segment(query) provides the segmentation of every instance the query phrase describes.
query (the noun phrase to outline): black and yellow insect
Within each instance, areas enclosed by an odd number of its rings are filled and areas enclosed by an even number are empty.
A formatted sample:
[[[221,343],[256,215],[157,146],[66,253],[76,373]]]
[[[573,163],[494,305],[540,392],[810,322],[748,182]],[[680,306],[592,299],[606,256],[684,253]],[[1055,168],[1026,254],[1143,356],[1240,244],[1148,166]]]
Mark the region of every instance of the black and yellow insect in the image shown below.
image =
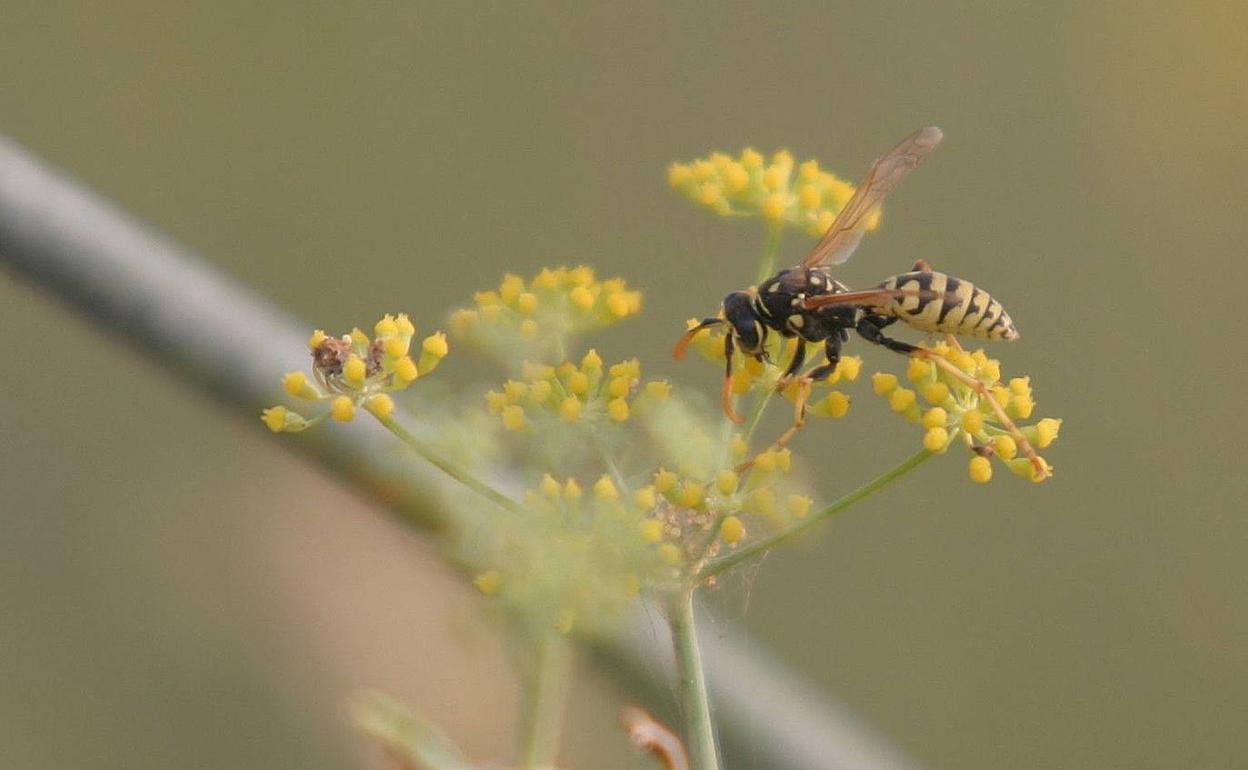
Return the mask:
[[[1005,340],[1017,339],[1018,333],[1001,304],[973,283],[933,270],[920,260],[910,272],[893,276],[871,289],[853,291],[832,277],[829,267],[847,262],[866,232],[871,215],[891,191],[939,144],[944,135],[934,126],[917,130],[877,161],[816,246],[799,265],[781,271],[758,285],[728,295],[723,302],[722,317],[707,318],[684,334],[673,354],[681,358],[690,340],[700,329],[724,323],[730,328],[724,342],[727,365],[722,398],[725,414],[740,423],[730,401],[733,358],[737,351],[763,361],[768,333],[824,344],[827,361],[803,376],[804,385],[828,377],[835,369],[850,329],[869,341],[904,354],[924,355],[922,348],[885,336],[883,329],[898,320],[925,332]],[[785,385],[803,366],[806,346],[798,344],[779,384]],[[801,425],[805,398],[799,399],[797,425]]]

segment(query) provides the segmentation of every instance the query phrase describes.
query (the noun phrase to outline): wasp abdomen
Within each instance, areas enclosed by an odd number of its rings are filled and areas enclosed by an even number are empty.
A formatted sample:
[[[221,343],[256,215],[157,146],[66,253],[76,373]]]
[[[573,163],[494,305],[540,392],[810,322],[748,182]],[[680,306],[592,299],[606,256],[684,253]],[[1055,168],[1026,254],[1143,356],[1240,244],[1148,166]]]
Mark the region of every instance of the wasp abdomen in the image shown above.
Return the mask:
[[[1010,317],[1001,304],[984,290],[965,280],[937,271],[914,271],[891,277],[879,285],[883,288],[914,293],[910,296],[902,296],[890,300],[879,312],[899,319],[916,328],[931,332],[992,339],[1013,340],[1019,336]]]

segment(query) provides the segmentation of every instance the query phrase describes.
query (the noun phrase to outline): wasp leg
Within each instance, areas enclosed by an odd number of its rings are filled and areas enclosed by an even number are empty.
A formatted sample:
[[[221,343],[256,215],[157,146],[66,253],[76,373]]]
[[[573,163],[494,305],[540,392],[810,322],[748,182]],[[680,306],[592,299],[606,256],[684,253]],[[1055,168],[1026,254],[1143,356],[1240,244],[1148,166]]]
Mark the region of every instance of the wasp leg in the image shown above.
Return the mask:
[[[882,329],[896,320],[895,318],[871,315],[866,315],[859,320],[856,326],[856,330],[862,337],[870,342],[883,346],[890,350],[908,355],[922,349],[914,345],[890,338],[883,334]]]
[[[789,364],[777,382],[776,390],[782,390],[787,387],[794,376],[804,363],[806,354],[806,350],[805,341],[797,337],[795,351]]]
[[[856,330],[867,340],[904,354],[925,359],[974,391],[982,402],[988,403],[1002,425],[1014,440],[1021,452],[1031,463],[1036,472],[1036,479],[1046,478],[1051,472],[1051,468],[1047,466],[994,397],[984,383],[964,372],[944,357],[926,349],[895,340],[883,335],[881,328],[896,319],[867,316],[860,320]]]
[[[721,395],[721,404],[725,415],[733,422],[737,424],[743,424],[745,419],[734,412],[732,401],[732,395],[734,345],[732,332],[725,337],[724,351],[725,355],[725,375]]]
[[[698,324],[688,330],[679,340],[673,350],[673,357],[678,360],[683,358],[690,342],[697,333],[706,328],[727,322],[721,318],[710,317],[704,319]]]
[[[838,365],[841,351],[842,339],[841,334],[835,334],[826,340],[825,345],[826,363],[815,368],[811,372],[797,380],[798,389],[794,397],[794,420],[791,426],[769,446],[767,451],[775,451],[785,447],[805,425],[807,404],[813,389],[813,383],[821,381],[831,375]],[[735,467],[736,473],[741,473],[751,467],[757,458],[757,456]]]
[[[838,366],[841,352],[842,339],[840,335],[835,334],[826,340],[825,347],[826,363],[812,370],[807,378],[813,382],[821,381],[831,375]]]

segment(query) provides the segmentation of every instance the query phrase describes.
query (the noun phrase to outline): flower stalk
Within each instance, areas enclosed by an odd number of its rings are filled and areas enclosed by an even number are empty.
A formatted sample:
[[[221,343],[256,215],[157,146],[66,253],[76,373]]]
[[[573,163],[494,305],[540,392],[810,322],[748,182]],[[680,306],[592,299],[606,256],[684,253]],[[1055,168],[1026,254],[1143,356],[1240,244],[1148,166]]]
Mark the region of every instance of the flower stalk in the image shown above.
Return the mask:
[[[692,770],[719,770],[719,761],[704,672],[695,624],[693,601],[693,588],[688,588],[671,597],[668,607],[668,619],[673,641],[679,682],[680,704],[685,727],[684,736]]]
[[[761,556],[773,548],[798,536],[817,524],[843,511],[905,475],[934,455],[924,448],[907,458],[893,468],[783,531],[751,543],[735,551],[707,562],[698,575],[703,578],[713,577],[757,557]]]

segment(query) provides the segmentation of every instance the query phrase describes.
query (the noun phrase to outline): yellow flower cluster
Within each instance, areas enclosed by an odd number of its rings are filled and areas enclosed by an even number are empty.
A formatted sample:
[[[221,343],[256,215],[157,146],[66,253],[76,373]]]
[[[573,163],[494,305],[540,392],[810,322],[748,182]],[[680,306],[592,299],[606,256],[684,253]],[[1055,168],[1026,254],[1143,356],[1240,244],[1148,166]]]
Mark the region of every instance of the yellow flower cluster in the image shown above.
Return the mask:
[[[797,344],[806,344],[807,371],[823,363],[824,347],[822,343],[806,343],[796,338],[786,339],[777,334],[771,334],[767,342],[767,359],[773,363],[762,362],[748,356],[736,355],[734,362],[732,391],[735,396],[745,395],[758,390],[775,388],[783,371],[783,366],[790,360]],[[707,360],[723,366],[725,326],[703,328],[691,339],[689,346]],[[807,412],[816,416],[838,418],[845,416],[850,406],[850,396],[839,390],[834,390],[810,402]],[[830,376],[815,384],[820,387],[830,387],[842,382],[855,382],[861,371],[862,359],[857,356],[843,356]],[[782,393],[791,401],[797,396],[798,383],[795,379]],[[687,329],[698,325],[698,320],[689,319]]]
[[[272,432],[299,432],[329,417],[341,422],[351,421],[360,405],[380,419],[387,419],[396,408],[389,393],[405,389],[417,378],[434,370],[448,351],[446,335],[440,332],[425,337],[415,358],[411,346],[416,330],[406,314],[384,316],[375,325],[373,339],[358,328],[339,338],[327,336],[321,329],[314,332],[308,342],[313,362],[311,379],[302,371],[288,372],[282,380],[287,395],[309,401],[328,402],[329,410],[309,419],[284,406],[274,406],[263,411],[261,418]]]
[[[722,546],[735,546],[748,536],[746,520],[762,522],[774,530],[782,529],[809,514],[812,503],[811,497],[794,493],[794,486],[787,477],[792,468],[792,453],[787,448],[764,451],[757,456],[751,469],[743,475],[732,469],[722,469],[708,478],[683,475],[661,468],[652,475],[651,483],[634,492],[633,503],[648,514],[639,524],[641,540],[654,546],[662,562],[676,568],[687,568],[699,561],[716,555]],[[736,436],[731,443],[734,456],[743,457],[747,451],[744,441]]]
[[[503,425],[507,430],[518,431],[529,427],[532,419],[555,419],[568,423],[605,420],[615,424],[628,421],[638,403],[664,401],[672,390],[666,381],[658,380],[641,383],[641,368],[637,358],[617,363],[605,369],[601,357],[592,348],[577,365],[568,360],[556,366],[527,363],[522,367],[522,379],[507,381],[500,390],[492,390],[486,394],[486,404],[491,412],[500,416]]]
[[[768,164],[760,153],[748,148],[735,157],[717,152],[689,163],[674,163],[669,167],[668,178],[671,186],[691,200],[723,216],[759,216],[774,227],[796,226],[817,237],[824,233],[854,192],[855,186],[822,169],[814,159],[795,166],[795,160],[787,150],[776,151]],[[878,209],[867,225],[873,229],[878,225]]]
[[[450,318],[451,331],[455,336],[483,349],[509,357],[517,350],[524,351],[527,357],[533,357],[533,351],[548,352],[562,349],[569,335],[613,324],[641,311],[642,293],[628,288],[624,280],[617,278],[599,280],[588,266],[573,267],[545,268],[529,280],[513,274],[506,275],[495,290],[478,292],[474,296],[474,307],[456,310]]]
[[[646,511],[635,495],[629,495],[609,474],[589,483],[545,474],[535,488],[526,491],[521,517],[504,522],[511,530],[497,542],[497,551],[482,560],[492,566],[476,575],[475,585],[484,595],[497,597],[520,612],[520,616],[565,634],[576,628],[589,634],[611,628],[623,615],[623,611],[645,586],[664,578],[665,567],[656,548],[635,535]]]
[[[992,478],[992,457],[998,457],[1015,474],[1039,482],[1051,476],[1051,466],[1034,451],[1046,448],[1057,439],[1062,420],[1046,417],[1032,424],[1019,426],[1016,422],[1031,419],[1035,406],[1029,377],[1018,377],[1002,382],[999,361],[988,357],[982,349],[968,352],[941,342],[931,349],[931,353],[947,362],[965,377],[956,376],[932,360],[920,357],[911,357],[905,377],[914,387],[904,387],[893,373],[876,373],[873,378],[873,387],[876,394],[886,399],[891,409],[923,429],[923,446],[931,452],[942,453],[957,439],[973,453],[967,468],[970,478],[977,483],[985,483]]]

